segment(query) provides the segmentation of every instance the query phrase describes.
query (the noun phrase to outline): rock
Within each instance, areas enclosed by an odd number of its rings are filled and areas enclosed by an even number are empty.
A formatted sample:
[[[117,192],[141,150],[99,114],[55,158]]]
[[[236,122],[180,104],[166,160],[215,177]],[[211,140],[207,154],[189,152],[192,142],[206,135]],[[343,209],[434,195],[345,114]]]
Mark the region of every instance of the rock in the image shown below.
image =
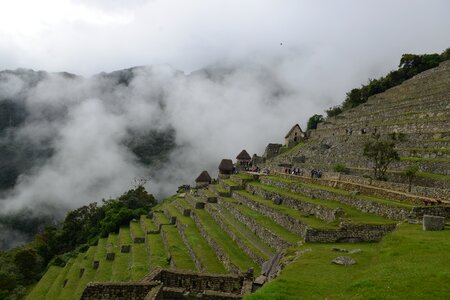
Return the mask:
[[[356,190],[355,191],[351,191],[350,194],[355,195],[359,195],[360,193],[360,191]]]
[[[346,249],[335,247],[333,247],[332,250],[335,251],[348,253],[349,251]]]
[[[355,249],[348,251],[349,254],[353,254],[358,253],[362,251],[361,249]]]
[[[281,205],[282,203],[282,198],[278,196],[277,196],[273,198],[273,204],[277,205]]]
[[[262,285],[266,282],[267,278],[266,276],[262,275],[258,276],[254,281],[254,283],[258,285]]]
[[[339,256],[332,260],[332,263],[340,265],[345,265],[345,266],[349,265],[353,265],[357,263],[356,262],[353,258],[346,256]]]
[[[423,218],[423,230],[428,231],[432,231],[443,230],[445,225],[445,217],[436,216],[428,215],[424,215]]]
[[[283,256],[281,252],[277,252],[276,254],[267,261],[265,261],[262,265],[262,274],[268,277],[269,277],[274,274],[275,268],[278,264],[282,256]]]

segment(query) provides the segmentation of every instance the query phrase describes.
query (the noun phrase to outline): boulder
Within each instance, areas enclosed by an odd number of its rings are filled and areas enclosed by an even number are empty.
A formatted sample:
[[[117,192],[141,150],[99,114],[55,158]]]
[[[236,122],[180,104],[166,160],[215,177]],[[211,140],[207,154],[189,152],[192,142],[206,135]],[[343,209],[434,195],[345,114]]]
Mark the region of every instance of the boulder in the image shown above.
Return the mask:
[[[445,217],[428,215],[424,215],[423,218],[423,230],[428,231],[432,231],[443,230],[445,225]]]
[[[332,260],[332,263],[340,265],[348,266],[346,265],[352,265],[356,264],[356,262],[352,257],[344,256],[339,256]]]

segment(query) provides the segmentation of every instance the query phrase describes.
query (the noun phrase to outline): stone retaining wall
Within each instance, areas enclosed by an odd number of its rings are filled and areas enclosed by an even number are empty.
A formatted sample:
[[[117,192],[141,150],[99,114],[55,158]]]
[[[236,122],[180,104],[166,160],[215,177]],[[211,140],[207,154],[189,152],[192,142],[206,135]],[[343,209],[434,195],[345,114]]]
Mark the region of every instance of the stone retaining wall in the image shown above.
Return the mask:
[[[266,260],[256,254],[246,245],[244,241],[242,241],[240,237],[236,235],[222,219],[218,214],[216,210],[209,205],[205,205],[205,209],[212,217],[215,221],[228,236],[234,241],[235,241],[238,246],[256,263],[260,265]]]
[[[273,180],[267,177],[261,177],[261,182],[265,184],[279,187],[294,192],[302,194],[308,197],[316,198],[335,201],[349,205],[356,208],[361,211],[375,214],[384,217],[397,220],[405,220],[410,214],[410,209],[403,208],[366,200],[364,199],[360,199],[356,196],[347,196],[340,194],[334,193],[330,191],[317,189],[305,186],[300,183],[290,183],[282,181]]]
[[[412,210],[412,216],[416,218],[420,218],[426,215],[440,216],[444,217],[448,219],[450,218],[450,206],[426,206],[422,207],[414,207]]]
[[[197,216],[195,211],[193,211],[192,213],[191,211],[191,216],[202,236],[208,243],[211,247],[215,253],[216,255],[223,264],[228,271],[233,274],[239,274],[239,268],[233,264],[226,253],[218,243],[212,238],[209,235],[202,225],[201,221],[198,216]]]
[[[334,230],[318,229],[308,228],[306,232],[305,238],[305,242],[333,243],[338,242],[373,242],[381,240],[382,237],[396,228],[396,224],[382,225],[360,224],[347,224],[340,227],[339,230]]]
[[[288,230],[292,232],[301,236],[305,236],[305,232],[308,226],[293,218],[276,210],[262,204],[256,201],[254,201],[242,195],[237,193],[233,193],[233,198],[239,201],[246,206],[270,218],[274,221]]]
[[[116,282],[114,283],[88,283],[80,299],[81,300],[99,300],[122,299],[144,299],[150,291],[157,284],[141,283],[126,283]]]
[[[243,214],[231,204],[225,201],[220,201],[219,203],[218,209],[222,209],[221,206],[228,210],[235,218],[244,224],[253,232],[265,242],[271,246],[271,247],[276,249],[280,251],[293,245],[284,240],[274,233],[257,223],[254,219]]]
[[[281,199],[283,205],[287,206],[294,209],[301,211],[307,214],[312,214],[319,219],[327,222],[331,222],[339,218],[343,213],[342,208],[331,208],[323,206],[317,203],[312,203],[304,201],[288,196],[279,194],[275,192],[271,192],[257,186],[249,184],[246,188],[249,192],[259,196],[265,199],[271,200],[276,198]]]

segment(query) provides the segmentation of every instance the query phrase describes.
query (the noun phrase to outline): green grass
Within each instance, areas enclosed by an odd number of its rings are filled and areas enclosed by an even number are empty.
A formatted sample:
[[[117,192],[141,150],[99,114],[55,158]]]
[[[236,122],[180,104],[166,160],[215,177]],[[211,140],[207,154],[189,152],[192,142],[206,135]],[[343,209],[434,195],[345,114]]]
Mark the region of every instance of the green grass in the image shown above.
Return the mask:
[[[164,244],[162,238],[160,234],[148,234],[147,236],[150,255],[150,267],[153,269],[157,267],[167,268],[169,266],[168,263],[167,259],[168,255],[164,246]]]
[[[32,300],[45,299],[47,294],[51,288],[53,284],[64,270],[62,267],[54,266],[50,266],[44,275],[30,293],[27,295],[26,299]]]
[[[450,163],[450,159],[444,158],[430,158],[412,157],[400,157],[401,161],[421,162],[429,162],[446,163]]]
[[[217,195],[215,193],[208,189],[204,189],[203,192],[205,196],[210,197],[216,197]]]
[[[386,237],[379,243],[343,244],[305,244],[299,248],[312,250],[303,254],[295,261],[284,269],[280,276],[255,293],[246,297],[247,300],[260,299],[388,299],[447,299],[450,292],[450,257],[447,252],[450,247],[450,229],[435,232],[423,231],[420,225],[401,224],[398,229]],[[330,250],[335,246],[348,249],[360,248],[362,252],[350,255],[357,261],[356,265],[344,267],[332,264],[331,259],[344,254]],[[295,255],[294,250],[289,251]]]
[[[145,234],[142,228],[140,222],[132,222],[134,221],[130,222],[130,230],[132,234],[132,236],[137,237],[145,237]]]
[[[232,177],[236,177],[244,180],[253,180],[253,176],[249,174],[245,173],[241,173],[243,172],[236,174],[232,175]]]
[[[62,288],[61,292],[57,298],[55,299],[74,299],[73,296],[74,296],[80,279],[79,276],[80,268],[84,267],[83,266],[83,259],[86,254],[87,253],[79,253],[70,269],[65,278],[67,281],[67,283],[64,288]]]
[[[223,200],[233,204],[233,206],[243,214],[251,218],[255,221],[261,226],[266,228],[281,238],[289,243],[294,244],[298,242],[302,238],[297,235],[289,231],[282,226],[275,222],[271,219],[259,213],[254,210],[249,208],[244,205],[240,205],[233,199],[227,198],[223,198]]]
[[[176,269],[189,270],[196,270],[195,264],[189,254],[188,250],[186,246],[183,242],[176,227],[172,225],[166,225],[162,226],[161,230],[164,231],[169,249],[168,250],[176,266]]]
[[[331,208],[342,208],[345,214],[345,217],[350,219],[352,223],[376,224],[380,224],[393,223],[393,221],[382,217],[367,213],[362,212],[350,206],[340,203],[336,201],[309,198],[296,193],[291,192],[284,189],[279,188],[258,183],[251,183],[249,184],[260,188],[270,192],[276,193],[280,195],[291,197],[298,200],[315,204],[320,205],[324,207]]]
[[[320,190],[323,190],[349,197],[354,198],[364,199],[368,201],[374,202],[395,207],[406,208],[411,208],[415,205],[388,199],[381,198],[371,195],[360,194],[358,195],[354,195],[348,191],[323,185],[308,183],[301,181],[301,178],[295,179],[289,179],[278,176],[273,176],[268,176],[271,180],[278,181],[283,181],[292,184],[296,184]]]
[[[276,205],[271,201],[263,198],[256,195],[253,195],[245,191],[237,191],[233,192],[236,193],[247,198],[251,200],[273,209],[279,213],[287,215],[300,222],[308,225],[314,228],[321,229],[338,229],[338,221],[327,223],[311,215],[305,214],[298,210],[290,208],[286,206],[282,205]]]
[[[144,242],[140,244],[133,244],[131,252],[132,259],[131,280],[134,281],[138,281],[142,280],[144,276],[150,272],[150,264],[148,256],[147,248]]]
[[[259,256],[264,258],[266,260],[273,255],[274,255],[275,251],[273,248],[266,244],[257,236],[251,231],[249,229],[246,225],[237,220],[234,216],[225,209],[224,208],[222,213],[217,210],[217,214],[221,217],[224,222],[228,224],[230,229],[245,242],[250,249],[253,249],[253,252]]]
[[[103,282],[109,281],[111,277],[112,269],[113,262],[111,261],[106,260],[107,247],[108,241],[113,242],[111,240],[104,238],[103,238],[98,241],[97,250],[95,254],[95,258],[94,259],[99,261],[99,267],[94,278],[94,281]]]
[[[299,150],[304,147],[308,143],[302,142],[298,144],[282,153],[275,157],[284,157],[288,156],[298,150]]]
[[[96,270],[92,268],[92,265],[97,248],[96,246],[91,246],[86,253],[86,255],[83,259],[82,267],[85,269],[83,276],[78,280],[77,288],[76,289],[73,298],[74,299],[78,300],[81,296],[87,284],[94,279],[96,272]]]
[[[129,245],[133,242],[132,241],[130,233],[130,228],[128,227],[121,227],[119,231],[118,242],[119,240],[119,245]]]
[[[219,226],[211,216],[204,209],[198,209],[194,211],[201,221],[204,228],[211,238],[218,243],[229,257],[234,264],[243,272],[247,270],[251,267],[255,267],[255,274],[261,268],[255,264],[248,255],[241,250],[236,244]],[[189,206],[184,200],[180,199],[180,201],[184,207]]]
[[[214,185],[214,188],[217,192],[222,193],[228,193],[228,192],[225,188],[220,185]]]
[[[159,224],[169,224],[169,220],[165,215],[164,213],[160,212],[154,212],[154,218],[156,218],[156,220],[157,220]]]
[[[220,183],[221,182],[228,186],[238,186],[240,185],[231,179],[220,179]]]
[[[141,221],[144,225],[145,229],[150,231],[153,230],[157,230],[157,228],[156,224],[152,220],[148,218],[144,215],[141,216]]]
[[[418,172],[417,171],[416,176],[419,177],[426,178],[434,180],[444,180],[449,181],[450,179],[450,175],[446,175],[434,173],[428,172],[420,172],[422,171]]]
[[[47,299],[57,299],[60,294],[62,290],[64,281],[71,268],[75,261],[75,258],[71,258],[67,263],[58,277],[57,277],[47,293]]]
[[[418,152],[435,153],[441,152],[446,153],[450,153],[450,148],[405,148],[401,149],[398,150],[402,150]]]
[[[227,273],[227,271],[215,254],[213,250],[206,241],[201,235],[196,226],[193,220],[189,217],[184,216],[178,212],[176,208],[171,205],[166,206],[171,215],[178,217],[177,218],[182,224],[186,225],[183,229],[187,237],[188,243],[203,266],[206,272],[211,273]]]

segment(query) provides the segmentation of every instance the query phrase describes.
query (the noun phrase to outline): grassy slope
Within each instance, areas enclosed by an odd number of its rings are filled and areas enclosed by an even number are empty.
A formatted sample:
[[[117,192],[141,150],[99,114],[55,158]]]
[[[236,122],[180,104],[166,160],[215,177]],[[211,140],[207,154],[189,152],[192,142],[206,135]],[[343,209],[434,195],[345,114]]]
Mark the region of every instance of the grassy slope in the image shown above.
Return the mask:
[[[50,266],[46,273],[44,275],[38,283],[33,289],[30,294],[28,294],[26,299],[45,299],[46,295],[52,286],[55,281],[61,273],[63,270],[63,268],[55,266]]]
[[[279,277],[254,294],[244,299],[392,299],[447,299],[450,294],[450,256],[447,251],[450,247],[450,229],[438,232],[423,231],[420,225],[402,224],[399,229],[383,239],[380,243],[348,244],[304,244],[300,249],[311,249],[312,251],[303,254],[293,263],[285,268]],[[364,251],[352,255],[357,261],[356,265],[345,267],[332,264],[331,260],[343,253],[331,251],[333,246],[349,249],[359,248]]]

